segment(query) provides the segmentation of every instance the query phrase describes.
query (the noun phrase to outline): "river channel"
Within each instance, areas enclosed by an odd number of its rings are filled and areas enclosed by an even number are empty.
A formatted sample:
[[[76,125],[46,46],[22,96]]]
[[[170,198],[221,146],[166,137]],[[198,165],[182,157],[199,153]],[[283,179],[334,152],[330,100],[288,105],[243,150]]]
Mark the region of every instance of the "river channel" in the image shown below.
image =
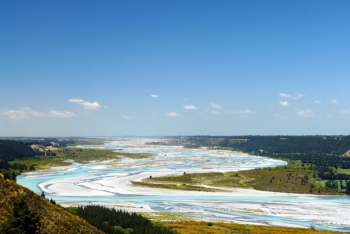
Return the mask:
[[[310,223],[314,223],[317,229],[340,231],[350,231],[350,198],[346,196],[328,196],[266,192],[247,189],[233,189],[228,192],[212,192],[180,191],[161,189],[155,189],[133,186],[130,181],[136,181],[153,176],[171,175],[195,172],[224,172],[285,165],[284,161],[229,151],[209,150],[205,148],[193,149],[187,149],[180,146],[148,145],[144,143],[159,140],[151,139],[132,138],[111,141],[94,148],[108,149],[119,152],[136,153],[153,153],[154,157],[137,159],[125,158],[101,162],[95,161],[85,164],[74,163],[70,166],[55,168],[51,170],[24,173],[17,177],[17,182],[39,194],[44,191],[47,198],[51,198],[63,205],[90,204],[101,204],[119,207],[131,211],[182,213],[201,220],[212,221],[218,221],[279,226],[309,227]],[[87,146],[78,146],[82,148]]]

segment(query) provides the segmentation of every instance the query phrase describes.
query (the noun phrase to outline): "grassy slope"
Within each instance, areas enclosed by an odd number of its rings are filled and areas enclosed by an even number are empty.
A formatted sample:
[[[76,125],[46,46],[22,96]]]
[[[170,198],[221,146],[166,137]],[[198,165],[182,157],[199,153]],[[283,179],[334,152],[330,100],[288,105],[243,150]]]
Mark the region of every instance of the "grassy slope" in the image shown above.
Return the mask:
[[[50,203],[50,202],[26,188],[19,185],[13,181],[3,179],[2,174],[0,174],[0,225],[6,221],[8,216],[11,212],[14,203],[16,199],[23,198],[30,209],[34,211],[40,215],[40,223],[39,225],[40,229],[40,233],[103,233],[96,228],[77,216],[73,215],[61,208],[57,206]]]

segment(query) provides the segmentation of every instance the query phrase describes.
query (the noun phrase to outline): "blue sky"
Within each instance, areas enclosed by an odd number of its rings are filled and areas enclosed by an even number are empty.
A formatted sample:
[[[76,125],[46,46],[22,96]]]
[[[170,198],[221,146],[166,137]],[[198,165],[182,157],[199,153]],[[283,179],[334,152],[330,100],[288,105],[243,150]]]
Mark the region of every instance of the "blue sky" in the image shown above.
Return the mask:
[[[350,134],[350,14],[350,1],[342,1],[118,1],[11,1],[3,0],[0,5],[0,136],[49,136],[198,135],[276,135]]]

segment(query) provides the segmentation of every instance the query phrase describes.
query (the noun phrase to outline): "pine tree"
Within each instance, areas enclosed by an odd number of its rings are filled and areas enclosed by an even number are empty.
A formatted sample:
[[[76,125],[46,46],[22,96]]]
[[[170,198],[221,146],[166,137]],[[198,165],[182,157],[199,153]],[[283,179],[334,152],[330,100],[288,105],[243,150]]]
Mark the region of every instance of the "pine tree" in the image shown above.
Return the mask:
[[[38,215],[34,212],[30,210],[29,209],[26,203],[23,199],[20,199],[16,201],[15,200],[12,212],[8,219],[6,223],[4,223],[0,230],[1,233],[12,234],[17,234],[21,233],[26,234],[34,234],[38,228],[38,224],[40,219]]]
[[[348,181],[346,186],[346,190],[345,193],[349,195],[350,195],[350,181]]]
[[[56,205],[56,203],[51,197],[50,202],[50,203]]]

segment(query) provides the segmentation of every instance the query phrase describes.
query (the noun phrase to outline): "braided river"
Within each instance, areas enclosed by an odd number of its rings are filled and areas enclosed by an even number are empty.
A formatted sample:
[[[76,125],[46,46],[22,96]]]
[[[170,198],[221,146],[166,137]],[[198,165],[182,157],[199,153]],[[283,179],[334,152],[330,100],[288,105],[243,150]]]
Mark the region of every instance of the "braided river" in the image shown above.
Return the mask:
[[[136,212],[165,212],[183,214],[195,219],[213,222],[217,221],[278,226],[309,227],[312,222],[317,229],[330,230],[344,232],[350,232],[350,196],[330,196],[268,192],[249,189],[230,189],[226,192],[209,192],[174,190],[139,187],[132,185],[130,181],[138,181],[151,176],[178,175],[185,173],[204,172],[225,172],[286,165],[286,162],[279,160],[230,151],[210,150],[206,148],[188,149],[181,146],[149,145],[145,142],[162,141],[157,139],[129,138],[106,142],[100,146],[77,146],[81,148],[95,148],[106,149],[126,153],[153,153],[153,157],[137,159],[123,157],[104,161],[94,161],[84,164],[72,162],[72,166],[62,167],[57,167],[47,170],[24,173],[17,177],[17,182],[39,194],[44,191],[47,198],[51,198],[63,206],[94,204],[100,204]]]

